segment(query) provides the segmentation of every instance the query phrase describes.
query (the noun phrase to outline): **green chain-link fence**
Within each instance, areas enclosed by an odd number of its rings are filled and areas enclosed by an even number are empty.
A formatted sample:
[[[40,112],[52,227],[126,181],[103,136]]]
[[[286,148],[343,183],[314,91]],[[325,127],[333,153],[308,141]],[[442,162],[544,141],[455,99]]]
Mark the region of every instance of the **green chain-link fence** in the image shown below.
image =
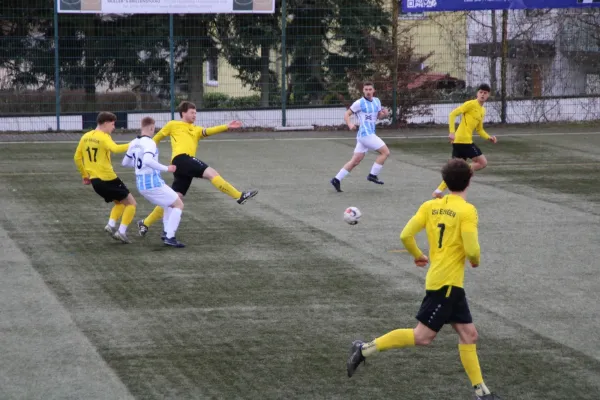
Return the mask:
[[[596,96],[600,91],[600,21],[597,10],[523,10],[419,14],[403,14],[396,2],[388,0],[275,0],[275,14],[57,14],[54,0],[3,0],[0,5],[0,130],[42,131],[51,130],[81,130],[93,126],[96,113],[103,110],[116,112],[122,128],[135,128],[143,114],[154,115],[160,125],[175,116],[175,105],[184,98],[195,102],[202,114],[201,123],[219,122],[226,118],[241,118],[249,127],[270,128],[281,126],[341,126],[344,109],[359,96],[362,81],[374,81],[378,96],[392,111],[391,123],[444,123],[451,108],[473,96],[473,88],[480,82],[490,83],[494,91],[488,118],[492,121],[515,122],[535,122],[596,119],[600,110]]]

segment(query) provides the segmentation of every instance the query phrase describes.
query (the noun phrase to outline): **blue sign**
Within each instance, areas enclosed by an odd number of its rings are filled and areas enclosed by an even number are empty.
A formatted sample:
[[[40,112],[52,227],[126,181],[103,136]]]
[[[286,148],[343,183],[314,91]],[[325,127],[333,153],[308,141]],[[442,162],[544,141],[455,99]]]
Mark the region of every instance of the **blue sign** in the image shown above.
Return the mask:
[[[573,8],[600,7],[600,0],[400,0],[402,4],[402,13],[452,11],[479,10],[527,9],[556,8]]]

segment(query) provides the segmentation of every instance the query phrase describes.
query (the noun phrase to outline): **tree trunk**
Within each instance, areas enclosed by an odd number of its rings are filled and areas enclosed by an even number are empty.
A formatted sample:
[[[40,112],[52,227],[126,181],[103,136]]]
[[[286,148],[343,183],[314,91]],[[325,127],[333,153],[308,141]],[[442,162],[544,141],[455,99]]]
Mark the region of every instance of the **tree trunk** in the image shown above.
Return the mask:
[[[260,80],[261,96],[261,107],[265,108],[269,106],[270,92],[270,75],[269,71],[270,61],[270,50],[269,46],[265,42],[261,46],[261,76]]]

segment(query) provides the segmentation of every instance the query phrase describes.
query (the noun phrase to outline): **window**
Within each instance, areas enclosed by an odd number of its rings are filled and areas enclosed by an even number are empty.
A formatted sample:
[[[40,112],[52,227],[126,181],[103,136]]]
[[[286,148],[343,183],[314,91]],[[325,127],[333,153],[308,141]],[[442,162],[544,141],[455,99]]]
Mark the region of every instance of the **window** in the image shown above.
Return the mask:
[[[218,86],[218,56],[211,56],[206,63],[206,85],[211,86]]]

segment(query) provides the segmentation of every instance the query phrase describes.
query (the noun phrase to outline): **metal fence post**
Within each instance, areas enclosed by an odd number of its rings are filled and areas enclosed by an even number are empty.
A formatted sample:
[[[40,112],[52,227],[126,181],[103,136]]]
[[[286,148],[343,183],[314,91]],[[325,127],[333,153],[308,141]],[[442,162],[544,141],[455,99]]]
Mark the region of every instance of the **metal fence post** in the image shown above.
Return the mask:
[[[56,126],[56,130],[60,131],[60,89],[60,79],[59,56],[59,41],[58,18],[58,2],[61,0],[56,0],[54,10],[54,64],[55,69],[54,73],[55,89],[55,106]]]
[[[282,112],[282,126],[285,127],[286,125],[286,67],[287,60],[286,53],[286,38],[287,16],[287,7],[286,0],[282,0],[282,9],[281,13],[282,27],[281,56],[282,56],[281,75],[281,90]]]

